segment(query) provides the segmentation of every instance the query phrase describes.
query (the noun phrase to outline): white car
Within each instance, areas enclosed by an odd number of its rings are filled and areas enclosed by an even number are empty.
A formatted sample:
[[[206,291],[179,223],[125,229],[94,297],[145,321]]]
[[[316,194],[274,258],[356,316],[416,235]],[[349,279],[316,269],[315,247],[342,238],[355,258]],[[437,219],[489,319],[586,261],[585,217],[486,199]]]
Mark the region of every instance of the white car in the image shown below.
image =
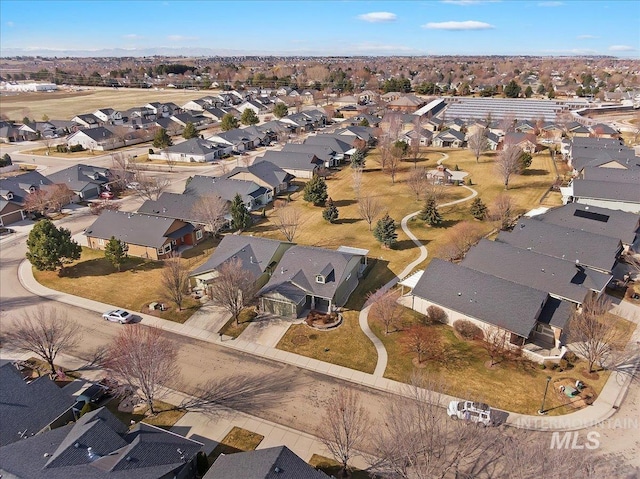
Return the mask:
[[[140,187],[140,184],[137,182],[131,182],[126,185],[126,188],[136,190]]]
[[[119,310],[111,310],[106,312],[102,315],[103,319],[114,322],[118,322],[121,324],[132,322],[133,318],[133,314],[127,311],[118,309]]]
[[[491,417],[491,409],[487,404],[469,401],[451,401],[448,406],[447,411],[448,416],[454,420],[461,419],[476,423],[480,426],[493,426],[493,421]]]

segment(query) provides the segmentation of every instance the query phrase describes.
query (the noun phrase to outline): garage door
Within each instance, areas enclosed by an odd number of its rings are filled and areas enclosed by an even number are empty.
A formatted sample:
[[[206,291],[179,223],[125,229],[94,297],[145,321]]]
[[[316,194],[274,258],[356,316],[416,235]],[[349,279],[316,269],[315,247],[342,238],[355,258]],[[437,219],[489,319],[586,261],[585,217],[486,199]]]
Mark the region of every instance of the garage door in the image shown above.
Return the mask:
[[[279,316],[286,317],[290,317],[294,318],[297,317],[295,310],[295,305],[291,303],[264,299],[263,302],[263,307],[266,312]]]

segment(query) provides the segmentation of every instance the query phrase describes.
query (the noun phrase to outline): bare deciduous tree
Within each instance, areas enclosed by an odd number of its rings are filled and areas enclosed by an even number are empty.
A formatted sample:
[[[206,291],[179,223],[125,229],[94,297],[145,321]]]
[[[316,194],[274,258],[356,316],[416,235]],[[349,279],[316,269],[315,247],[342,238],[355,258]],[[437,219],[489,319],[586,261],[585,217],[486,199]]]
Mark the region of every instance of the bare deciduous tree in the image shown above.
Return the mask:
[[[284,207],[277,209],[274,214],[272,220],[278,229],[285,237],[288,242],[293,242],[299,226],[302,222],[302,215],[300,211],[292,206],[288,205]]]
[[[80,333],[75,324],[67,320],[59,309],[52,307],[39,306],[33,310],[25,311],[20,319],[14,321],[12,325],[4,335],[4,341],[18,349],[34,353],[49,365],[52,374],[56,373],[54,362],[57,355],[62,351],[72,351],[81,339]]]
[[[428,176],[426,168],[421,167],[419,168],[415,168],[410,172],[408,177],[406,183],[409,188],[416,197],[416,201],[420,201],[426,191],[432,183]]]
[[[479,162],[479,158],[489,147],[487,136],[487,132],[486,128],[478,128],[468,139],[468,147],[473,153],[476,159],[477,164]]]
[[[164,265],[161,280],[161,286],[164,293],[175,303],[179,310],[181,310],[184,299],[189,282],[189,266],[183,261],[178,253],[172,252],[164,262]]]
[[[422,119],[420,116],[416,116],[416,117],[413,121],[413,127],[415,134],[411,141],[409,149],[410,154],[414,164],[414,168],[417,168],[417,164],[418,160],[420,160],[422,156],[420,140],[422,135],[423,128],[422,127]]]
[[[512,216],[512,203],[511,198],[508,194],[503,192],[496,197],[489,208],[489,219],[497,223],[502,230],[506,230],[511,226]]]
[[[493,326],[490,326],[484,330],[484,338],[482,344],[483,347],[490,357],[490,366],[492,367],[504,360],[515,359],[521,355],[521,348],[511,344],[510,341],[511,333],[504,329]]]
[[[354,193],[355,198],[359,198],[362,185],[363,173],[363,168],[360,166],[358,166],[354,168],[353,167],[351,172],[352,178],[352,186]]]
[[[227,201],[215,194],[211,193],[200,197],[194,204],[192,208],[192,213],[195,219],[204,223],[208,229],[209,232],[215,237],[225,224],[225,216],[228,211]]]
[[[31,192],[26,195],[24,205],[24,209],[29,212],[38,213],[43,216],[45,216],[49,203],[48,194],[45,190],[41,189],[36,190]]]
[[[66,205],[72,201],[74,194],[72,190],[64,183],[60,183],[49,186],[47,191],[48,195],[48,205],[51,210],[58,212]]]
[[[398,302],[397,302],[399,295],[398,291],[387,291],[379,290],[369,296],[368,301],[371,304],[370,309],[370,315],[373,320],[377,321],[383,325],[385,329],[385,335],[389,333],[390,328],[396,324],[402,313],[402,308]]]
[[[110,169],[110,182],[112,189],[121,190],[125,189],[131,175],[127,169],[127,159],[122,152],[111,154],[112,162]]]
[[[361,217],[363,219],[368,223],[370,232],[372,228],[372,224],[383,211],[383,206],[374,196],[368,195],[363,196],[358,199],[358,210]]]
[[[605,295],[598,297],[591,295],[582,303],[582,310],[575,313],[572,317],[569,324],[568,340],[574,350],[588,362],[589,372],[592,372],[596,363],[603,367],[614,349],[621,349],[621,336],[618,330],[605,321],[605,317],[611,306],[610,302]]]
[[[157,201],[161,194],[166,191],[170,184],[170,180],[166,175],[154,176],[143,170],[136,163],[131,163],[130,166],[133,172],[135,180],[138,184],[136,191],[139,197],[145,200]]]
[[[447,234],[446,243],[438,249],[438,256],[448,261],[453,261],[462,258],[469,248],[478,242],[482,237],[481,227],[477,224],[467,221],[463,221],[450,228]]]
[[[327,448],[336,460],[341,464],[343,477],[347,477],[350,466],[350,460],[359,455],[359,451],[364,446],[370,427],[369,414],[361,403],[359,395],[352,389],[340,388],[328,401],[326,407],[327,414],[318,431],[318,435],[321,441]]]
[[[129,386],[140,393],[147,405],[151,414],[155,414],[154,401],[160,398],[169,386],[174,386],[179,379],[180,373],[177,364],[177,349],[175,343],[167,338],[161,329],[136,325],[130,325],[122,330],[109,346],[106,353],[104,365],[107,370],[116,380]]]
[[[441,352],[441,346],[438,337],[433,334],[427,327],[420,325],[414,325],[406,331],[405,335],[402,339],[402,344],[405,350],[408,352],[417,354],[417,360],[419,364],[428,358],[438,360],[440,359]]]
[[[502,178],[504,182],[505,190],[508,190],[509,185],[509,181],[512,175],[517,174],[521,171],[521,167],[520,158],[522,154],[522,150],[518,147],[514,145],[506,145],[502,151],[501,151],[496,159],[496,170]]]
[[[255,282],[256,278],[248,271],[243,269],[241,260],[238,257],[227,261],[218,269],[218,275],[209,287],[209,295],[214,303],[229,312],[233,317],[237,327],[239,314],[243,309],[253,298],[255,294]]]

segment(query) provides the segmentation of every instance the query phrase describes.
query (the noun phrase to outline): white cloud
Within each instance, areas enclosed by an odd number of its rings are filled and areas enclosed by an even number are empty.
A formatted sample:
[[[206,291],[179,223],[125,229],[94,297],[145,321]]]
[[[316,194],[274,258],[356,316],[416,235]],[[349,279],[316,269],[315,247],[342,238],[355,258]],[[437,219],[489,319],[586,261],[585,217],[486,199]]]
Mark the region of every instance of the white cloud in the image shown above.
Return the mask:
[[[575,38],[580,39],[595,39],[599,38],[598,36],[587,34],[583,34],[585,35],[579,35]]]
[[[637,49],[633,47],[628,45],[613,45],[609,47],[609,51],[626,52],[634,51]]]
[[[177,42],[184,41],[188,41],[197,40],[197,37],[192,37],[180,35],[175,34],[177,35],[168,35],[167,38],[168,40]]]
[[[371,12],[364,14],[358,15],[358,19],[371,23],[381,23],[394,22],[397,18],[396,14],[389,12]]]
[[[484,30],[496,28],[492,25],[484,22],[474,21],[468,20],[470,21],[458,21],[436,22],[431,22],[421,26],[423,28],[427,29],[446,30],[456,31],[471,30]]]
[[[542,1],[544,2],[539,2],[537,5],[540,7],[557,7],[562,6],[565,4],[561,1]]]

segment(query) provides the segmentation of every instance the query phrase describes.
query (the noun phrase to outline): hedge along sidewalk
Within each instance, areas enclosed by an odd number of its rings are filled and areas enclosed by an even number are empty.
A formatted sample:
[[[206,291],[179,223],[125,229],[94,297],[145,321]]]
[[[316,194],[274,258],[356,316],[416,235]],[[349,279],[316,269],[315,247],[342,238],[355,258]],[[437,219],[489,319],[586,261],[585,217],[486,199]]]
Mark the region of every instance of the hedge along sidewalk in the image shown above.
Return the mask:
[[[261,357],[277,361],[368,387],[395,394],[410,397],[412,392],[407,384],[303,356],[239,339],[234,340],[229,337],[144,314],[139,314],[144,324],[166,330],[184,336],[205,341]],[[591,427],[610,418],[620,405],[631,382],[631,375],[617,372],[612,372],[600,395],[591,406],[567,415],[550,417],[532,416],[504,411],[504,424],[523,429],[542,431],[572,431]],[[18,276],[23,287],[35,295],[101,313],[114,306],[55,291],[40,285],[33,276],[31,265],[26,259],[19,265]],[[432,396],[444,407],[452,400],[463,400],[435,392]],[[640,328],[636,328],[631,339],[631,343],[640,340]],[[636,324],[640,321],[637,314],[634,320]],[[639,366],[633,364],[634,370]]]

